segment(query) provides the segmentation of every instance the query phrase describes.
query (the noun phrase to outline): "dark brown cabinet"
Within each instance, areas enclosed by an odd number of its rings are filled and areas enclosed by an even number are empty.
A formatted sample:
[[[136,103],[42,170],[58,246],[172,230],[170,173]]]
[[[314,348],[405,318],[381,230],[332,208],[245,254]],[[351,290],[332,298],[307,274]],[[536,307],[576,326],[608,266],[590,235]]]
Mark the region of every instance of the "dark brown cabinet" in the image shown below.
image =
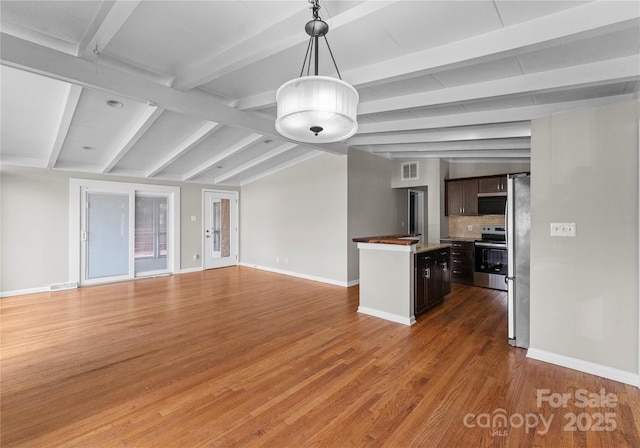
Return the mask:
[[[450,281],[452,282],[473,285],[474,281],[474,243],[471,241],[448,240],[441,240],[442,243],[451,244],[451,258]]]
[[[446,248],[415,254],[415,265],[414,314],[416,316],[443,302],[445,296],[450,292],[451,288],[450,284],[451,278],[450,249]]]
[[[507,195],[507,175],[502,175],[500,176],[495,176],[479,178],[478,181],[478,191],[479,195]]]
[[[446,202],[445,215],[450,216],[461,216],[478,215],[478,204],[477,200],[478,194],[478,179],[471,179],[449,180],[445,181],[445,190]]]

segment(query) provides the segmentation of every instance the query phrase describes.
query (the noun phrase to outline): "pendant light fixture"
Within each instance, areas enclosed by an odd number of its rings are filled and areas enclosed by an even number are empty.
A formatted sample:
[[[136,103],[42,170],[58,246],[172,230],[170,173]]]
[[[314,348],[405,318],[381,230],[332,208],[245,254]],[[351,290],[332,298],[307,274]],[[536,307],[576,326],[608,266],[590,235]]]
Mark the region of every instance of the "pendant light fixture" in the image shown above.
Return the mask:
[[[358,128],[357,121],[357,107],[359,96],[355,88],[342,80],[326,36],[330,26],[319,17],[319,0],[308,0],[312,5],[313,19],[306,24],[305,31],[310,37],[300,76],[283,84],[276,93],[277,110],[276,129],[281,135],[296,141],[312,143],[327,143],[345,140],[355,134]],[[319,55],[319,37],[324,37],[328,50],[340,79],[318,75]],[[309,76],[312,55],[314,59],[314,74]],[[303,76],[306,65],[307,75]]]

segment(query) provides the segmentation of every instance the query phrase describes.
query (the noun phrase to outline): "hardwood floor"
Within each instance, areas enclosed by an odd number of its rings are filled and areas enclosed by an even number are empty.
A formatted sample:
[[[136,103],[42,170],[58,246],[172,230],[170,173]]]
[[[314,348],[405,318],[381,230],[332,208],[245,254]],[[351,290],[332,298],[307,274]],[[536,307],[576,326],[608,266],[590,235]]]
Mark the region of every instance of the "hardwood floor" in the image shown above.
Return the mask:
[[[196,273],[50,293],[0,299],[2,348],[1,359],[1,446],[58,447],[232,447],[236,446],[303,447],[387,446],[392,447],[640,447],[640,394],[637,388],[526,358],[525,352],[506,343],[506,294],[457,284],[443,305],[420,317],[416,325],[408,327],[356,313],[359,288],[342,288],[241,267],[233,267]],[[616,397],[617,407],[578,407],[583,392],[599,394],[602,389]],[[566,406],[553,407],[554,399],[537,404],[537,390],[544,389],[550,394],[571,394]],[[499,426],[500,416],[507,417],[507,426]],[[572,426],[570,412],[578,417]],[[547,428],[539,417],[551,422]]]

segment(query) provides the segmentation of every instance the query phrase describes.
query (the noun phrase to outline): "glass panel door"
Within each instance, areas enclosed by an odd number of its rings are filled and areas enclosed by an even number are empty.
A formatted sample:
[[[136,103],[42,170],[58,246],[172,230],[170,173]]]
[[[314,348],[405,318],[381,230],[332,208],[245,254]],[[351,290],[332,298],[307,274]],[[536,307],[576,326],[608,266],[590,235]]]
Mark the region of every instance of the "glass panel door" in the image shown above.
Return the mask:
[[[89,191],[85,190],[84,200],[83,227],[82,240],[84,247],[82,284],[102,283],[133,278],[133,266],[131,254],[132,238],[132,221],[133,194],[125,192]]]
[[[204,242],[204,268],[208,269],[233,265],[237,264],[237,193],[205,192],[205,214],[204,225],[205,229]]]
[[[163,272],[167,271],[168,267],[167,261],[168,249],[168,198],[164,196],[136,195],[135,204],[135,275]]]

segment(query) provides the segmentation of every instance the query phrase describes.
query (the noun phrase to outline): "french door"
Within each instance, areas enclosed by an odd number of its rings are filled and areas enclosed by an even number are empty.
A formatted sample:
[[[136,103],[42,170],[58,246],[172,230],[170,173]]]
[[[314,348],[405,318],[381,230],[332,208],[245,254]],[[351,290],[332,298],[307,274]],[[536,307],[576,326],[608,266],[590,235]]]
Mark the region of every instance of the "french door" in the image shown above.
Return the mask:
[[[180,268],[179,207],[180,190],[176,187],[134,184],[78,179],[72,179],[70,187],[70,279],[78,281],[81,286],[128,280],[138,277],[173,273]]]
[[[205,191],[203,196],[204,204],[203,211],[204,217],[203,254],[203,268],[208,269],[236,265],[238,260],[237,251],[238,242],[237,219],[238,194],[234,192]]]

